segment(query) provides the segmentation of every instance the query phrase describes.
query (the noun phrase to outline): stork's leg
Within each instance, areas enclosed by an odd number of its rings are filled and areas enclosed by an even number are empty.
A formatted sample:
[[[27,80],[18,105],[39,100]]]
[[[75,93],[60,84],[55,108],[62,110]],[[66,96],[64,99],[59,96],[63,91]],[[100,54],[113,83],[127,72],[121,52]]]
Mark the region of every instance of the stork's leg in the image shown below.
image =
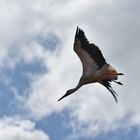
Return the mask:
[[[122,73],[117,73],[117,75],[125,75]]]
[[[114,80],[111,80],[114,82],[120,85],[124,85],[122,83]],[[122,73],[117,73],[112,75],[118,75],[116,76],[121,75],[125,75]],[[116,78],[116,80],[117,80],[117,79]]]
[[[125,75],[122,73],[114,73],[111,75]]]

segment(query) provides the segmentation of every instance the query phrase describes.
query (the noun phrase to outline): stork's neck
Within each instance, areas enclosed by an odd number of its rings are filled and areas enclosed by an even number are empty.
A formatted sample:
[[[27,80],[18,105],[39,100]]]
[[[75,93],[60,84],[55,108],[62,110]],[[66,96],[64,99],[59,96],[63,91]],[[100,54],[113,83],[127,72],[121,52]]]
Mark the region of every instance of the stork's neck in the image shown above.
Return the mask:
[[[66,97],[67,96],[68,96],[78,90],[82,85],[81,80],[80,80],[78,84],[75,88],[68,90],[65,95],[62,96],[58,101],[59,101]]]
[[[78,84],[75,88],[71,89],[70,88],[71,93],[72,93],[78,90],[82,85],[80,81],[79,82]]]
[[[81,86],[79,83],[75,88],[71,89],[72,92],[74,92],[78,90]]]

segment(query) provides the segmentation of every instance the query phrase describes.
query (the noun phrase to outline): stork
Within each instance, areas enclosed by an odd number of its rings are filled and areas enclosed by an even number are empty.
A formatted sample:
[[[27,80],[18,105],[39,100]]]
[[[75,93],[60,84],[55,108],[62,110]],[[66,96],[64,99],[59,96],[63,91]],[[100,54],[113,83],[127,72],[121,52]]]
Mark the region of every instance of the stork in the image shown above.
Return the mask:
[[[63,98],[68,96],[76,91],[81,87],[86,84],[98,82],[109,90],[113,96],[116,102],[117,102],[117,94],[113,89],[111,85],[111,83],[112,81],[120,85],[124,85],[122,83],[117,81],[118,77],[118,75],[123,75],[123,73],[118,73],[115,68],[114,68],[109,64],[106,61],[99,48],[94,44],[89,42],[86,37],[84,31],[78,27],[77,28],[75,36],[73,48],[74,48],[74,50],[80,59],[82,63],[83,68],[83,72],[78,84],[75,88],[68,90],[65,95],[62,96],[58,101],[62,100]]]

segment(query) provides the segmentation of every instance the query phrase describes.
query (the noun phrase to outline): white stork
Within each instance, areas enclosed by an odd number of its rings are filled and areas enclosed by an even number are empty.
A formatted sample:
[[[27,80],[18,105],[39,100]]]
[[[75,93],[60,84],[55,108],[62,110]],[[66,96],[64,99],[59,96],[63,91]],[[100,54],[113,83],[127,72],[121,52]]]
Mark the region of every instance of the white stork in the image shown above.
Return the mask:
[[[107,63],[100,50],[95,44],[92,44],[87,40],[85,35],[83,31],[78,26],[77,28],[74,43],[74,50],[79,57],[82,63],[83,68],[83,72],[78,84],[75,88],[68,90],[65,95],[62,96],[58,101],[71,94],[78,90],[80,87],[86,84],[98,82],[99,83],[106,87],[111,93],[113,96],[116,102],[117,102],[117,98],[116,96],[117,94],[113,89],[111,85],[111,83],[112,81],[120,85],[124,85],[120,82],[116,81],[118,79],[118,75],[123,75],[123,73],[118,73],[111,65]]]

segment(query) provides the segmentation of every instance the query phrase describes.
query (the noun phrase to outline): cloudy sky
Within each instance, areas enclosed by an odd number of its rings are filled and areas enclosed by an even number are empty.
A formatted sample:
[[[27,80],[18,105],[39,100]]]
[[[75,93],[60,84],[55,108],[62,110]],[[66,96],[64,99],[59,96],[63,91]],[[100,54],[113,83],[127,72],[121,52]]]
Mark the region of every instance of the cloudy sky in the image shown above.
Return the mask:
[[[65,0],[0,0],[0,140],[89,140],[139,140],[140,136],[140,101],[139,103],[140,95],[139,77],[140,65],[140,37],[140,0],[122,0],[73,0],[69,1]],[[118,104],[116,104],[110,93],[102,86],[98,84],[91,84],[83,87],[73,95],[59,102],[56,101],[70,88],[73,88],[77,83],[82,72],[81,62],[73,50],[73,43],[77,25],[85,31],[86,35],[90,42],[93,42],[100,47],[108,63],[114,66],[119,72],[123,72],[125,76],[119,78],[124,83],[124,87],[113,84],[114,89],[119,95]]]

